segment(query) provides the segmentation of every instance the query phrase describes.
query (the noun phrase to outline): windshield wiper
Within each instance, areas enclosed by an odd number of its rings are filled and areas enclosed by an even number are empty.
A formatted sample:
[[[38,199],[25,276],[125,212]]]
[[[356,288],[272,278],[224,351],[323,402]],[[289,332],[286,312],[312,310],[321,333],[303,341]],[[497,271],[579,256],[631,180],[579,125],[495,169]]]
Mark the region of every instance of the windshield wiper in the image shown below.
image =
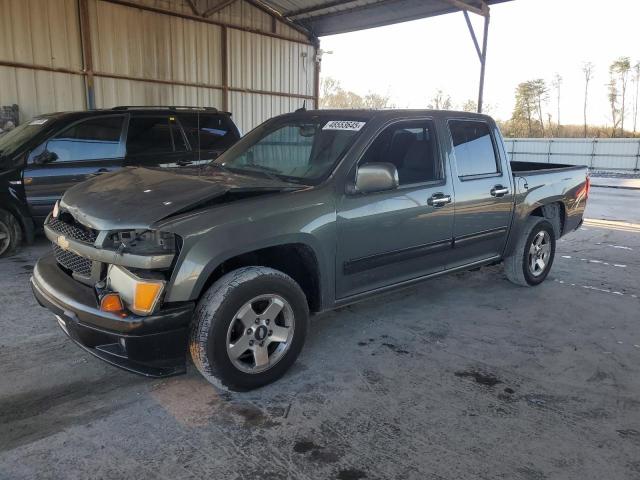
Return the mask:
[[[279,175],[279,170],[269,167],[261,165],[253,164],[243,165],[242,168],[235,168],[235,170],[240,171],[251,171],[261,173],[267,177],[278,182],[282,181]]]

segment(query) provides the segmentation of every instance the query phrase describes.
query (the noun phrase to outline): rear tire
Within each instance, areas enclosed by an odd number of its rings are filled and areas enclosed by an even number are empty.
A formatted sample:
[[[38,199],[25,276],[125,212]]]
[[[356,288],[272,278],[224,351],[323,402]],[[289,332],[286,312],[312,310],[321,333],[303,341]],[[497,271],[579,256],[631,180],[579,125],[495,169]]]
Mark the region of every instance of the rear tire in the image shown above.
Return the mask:
[[[550,222],[540,217],[533,216],[526,220],[525,227],[521,236],[516,245],[512,254],[504,259],[504,270],[507,277],[512,283],[522,286],[537,286],[545,280],[551,268],[555,256],[556,240],[554,227]]]
[[[22,242],[22,230],[20,224],[13,214],[0,208],[0,257],[10,256]]]
[[[271,268],[251,266],[241,268],[226,274],[213,284],[204,294],[197,305],[190,333],[189,348],[194,364],[200,373],[211,383],[220,388],[243,391],[260,387],[279,379],[296,360],[303,346],[308,329],[309,315],[307,300],[299,285],[289,276]]]

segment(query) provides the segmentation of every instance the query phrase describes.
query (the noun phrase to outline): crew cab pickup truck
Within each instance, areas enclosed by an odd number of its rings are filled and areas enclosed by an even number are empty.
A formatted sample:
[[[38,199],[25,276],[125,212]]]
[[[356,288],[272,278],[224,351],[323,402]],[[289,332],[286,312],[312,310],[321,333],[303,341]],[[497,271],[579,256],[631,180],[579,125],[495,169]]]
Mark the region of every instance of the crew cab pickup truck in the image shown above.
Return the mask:
[[[282,376],[299,354],[307,334],[309,313],[321,312],[447,273],[503,262],[507,278],[521,286],[536,286],[546,278],[553,263],[557,239],[581,226],[589,189],[588,168],[579,166],[509,162],[497,124],[488,116],[461,112],[396,110],[380,111],[321,110],[295,112],[270,119],[247,135],[203,170],[128,168],[93,179],[69,189],[44,224],[54,251],[37,262],[31,280],[36,299],[55,314],[62,330],[85,350],[114,365],[150,376],[165,376],[184,372],[188,352],[202,375],[215,385],[238,390],[260,387]]]

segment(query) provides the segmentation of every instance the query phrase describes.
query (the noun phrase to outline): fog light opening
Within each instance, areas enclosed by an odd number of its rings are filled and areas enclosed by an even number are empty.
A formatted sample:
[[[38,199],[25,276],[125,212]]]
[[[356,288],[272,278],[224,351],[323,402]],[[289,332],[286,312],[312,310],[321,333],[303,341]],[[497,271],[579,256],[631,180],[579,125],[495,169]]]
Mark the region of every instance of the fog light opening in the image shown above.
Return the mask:
[[[100,300],[100,310],[107,312],[114,313],[118,314],[122,316],[126,316],[125,308],[119,294],[117,293],[111,292],[103,295]]]

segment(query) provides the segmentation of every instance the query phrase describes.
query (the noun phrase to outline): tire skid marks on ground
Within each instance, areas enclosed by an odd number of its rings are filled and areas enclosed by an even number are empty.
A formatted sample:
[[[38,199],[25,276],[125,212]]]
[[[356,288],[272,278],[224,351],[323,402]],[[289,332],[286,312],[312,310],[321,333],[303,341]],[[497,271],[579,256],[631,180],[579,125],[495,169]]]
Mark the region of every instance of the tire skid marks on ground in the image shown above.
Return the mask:
[[[554,279],[554,282],[564,285],[569,286],[581,288],[615,295],[620,296],[625,296],[638,299],[638,295],[621,292],[617,290],[608,289],[589,285],[581,285],[574,283],[566,282],[563,280]]]
[[[605,261],[592,259],[580,258],[579,260],[584,262],[596,264],[599,264],[621,268],[626,268],[627,266],[626,264],[610,263]],[[561,255],[561,258],[568,259],[573,259],[573,257],[569,255]]]

